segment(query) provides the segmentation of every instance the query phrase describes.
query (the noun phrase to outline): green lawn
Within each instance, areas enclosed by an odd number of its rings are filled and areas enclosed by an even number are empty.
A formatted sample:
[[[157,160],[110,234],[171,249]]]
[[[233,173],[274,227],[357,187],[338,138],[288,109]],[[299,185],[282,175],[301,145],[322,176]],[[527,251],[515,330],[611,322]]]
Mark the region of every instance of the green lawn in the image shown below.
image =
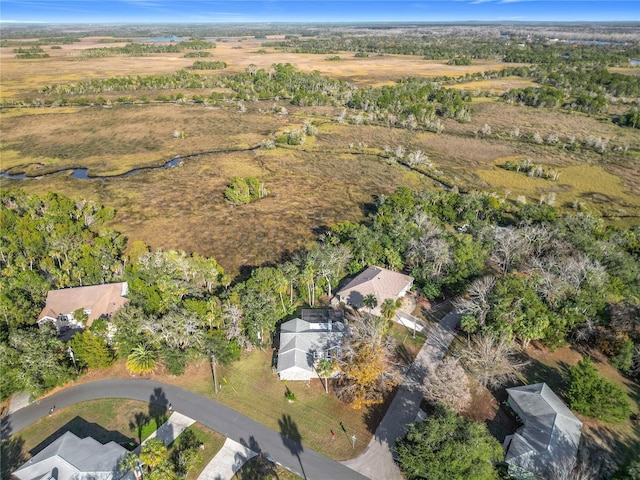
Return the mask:
[[[299,438],[302,443],[331,458],[340,459],[350,458],[364,449],[368,443],[376,424],[370,417],[374,412],[369,410],[355,410],[338,400],[331,392],[331,381],[329,395],[325,394],[323,386],[319,380],[309,382],[281,382],[271,365],[273,352],[269,350],[257,350],[230,366],[221,368],[218,376],[222,387],[215,399],[277,431],[282,431],[281,424],[290,421],[299,434]],[[297,400],[290,404],[285,397],[286,386],[294,393]],[[355,434],[358,440],[355,451],[351,448],[350,437]],[[336,438],[332,440],[331,431],[336,432]],[[341,429],[340,422],[344,425],[346,432]]]

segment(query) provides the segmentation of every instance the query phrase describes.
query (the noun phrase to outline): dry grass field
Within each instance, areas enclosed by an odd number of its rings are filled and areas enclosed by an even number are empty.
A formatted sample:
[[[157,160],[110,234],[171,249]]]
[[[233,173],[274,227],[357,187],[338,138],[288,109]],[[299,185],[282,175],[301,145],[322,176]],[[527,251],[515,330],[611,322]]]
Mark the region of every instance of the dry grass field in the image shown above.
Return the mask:
[[[414,76],[418,77],[455,76],[484,71],[499,70],[513,65],[490,61],[478,61],[470,66],[451,66],[438,62],[424,60],[420,57],[404,55],[371,56],[366,58],[355,58],[352,52],[339,54],[343,60],[328,62],[326,54],[300,54],[276,51],[272,48],[264,48],[261,41],[253,39],[229,39],[228,41],[216,42],[216,48],[207,50],[213,55],[209,59],[224,61],[229,66],[224,70],[206,72],[212,75],[243,72],[251,64],[267,69],[274,63],[290,63],[303,72],[319,71],[322,75],[351,82],[359,86],[389,84],[401,77]],[[79,60],[73,55],[84,49],[125,45],[121,43],[99,43],[97,37],[88,37],[75,44],[61,45],[61,49],[43,48],[50,58],[44,59],[14,59],[13,47],[0,47],[0,62],[2,66],[2,80],[0,88],[0,101],[28,96],[33,99],[40,87],[53,83],[70,83],[82,80],[106,78],[117,76],[166,74],[190,67],[196,58],[184,58],[184,53],[158,54],[141,57],[110,57]]]
[[[0,169],[37,176],[26,180],[2,180],[3,188],[21,187],[34,192],[57,190],[72,196],[85,196],[115,207],[119,213],[114,225],[132,239],[142,239],[154,247],[179,248],[215,256],[230,273],[237,273],[241,266],[278,261],[284,253],[309,245],[318,228],[343,220],[359,221],[376,194],[388,193],[401,184],[424,189],[434,185],[429,179],[384,162],[379,155],[387,144],[425,152],[448,181],[463,188],[495,191],[512,199],[522,195],[532,202],[553,191],[561,208],[580,202],[597,212],[640,216],[640,139],[635,131],[618,127],[605,118],[507,105],[493,98],[478,98],[471,103],[475,112],[469,124],[445,120],[443,135],[370,125],[339,125],[333,120],[339,110],[331,107],[303,108],[279,102],[289,110],[288,117],[270,114],[273,102],[251,103],[243,114],[233,105],[221,107],[170,104],[105,107],[19,108],[0,110],[2,129]],[[326,61],[327,55],[285,53],[263,46],[263,41],[244,37],[218,40],[210,58],[227,62],[229,68],[207,74],[243,72],[251,63],[262,69],[285,61],[306,72],[315,71],[362,86],[387,84],[403,76],[431,77],[505,68],[504,62],[475,62],[470,66],[451,66],[413,56],[390,55],[355,58],[352,53],[341,53],[341,61]],[[0,49],[2,68],[0,100],[40,98],[37,90],[43,85],[117,76],[170,73],[194,63],[180,54],[157,54],[146,57],[111,57],[77,61],[76,54],[83,49],[119,45],[103,43],[96,36],[58,49],[44,48],[50,59],[15,60],[12,46]],[[255,204],[234,208],[222,201],[225,185],[235,175],[255,175],[262,179],[271,195]],[[318,123],[319,133],[298,150],[283,149],[247,151],[265,139],[272,139],[286,128],[298,128],[306,118]],[[602,156],[586,148],[571,151],[561,147],[522,141],[509,137],[516,126],[522,140],[538,133],[545,139],[551,134],[581,142],[591,135],[607,139],[609,148]],[[561,170],[560,181],[552,182],[505,171],[497,166],[514,157]],[[177,156],[185,158],[179,166],[170,170],[149,170],[130,177],[88,181],[70,178],[69,171],[48,176],[44,174],[68,168],[87,168],[90,176],[121,174],[135,168],[161,165]],[[509,77],[454,85],[467,90],[500,92],[532,83],[519,77]],[[486,138],[478,133],[486,123],[493,132]],[[614,147],[628,148],[626,154],[611,152]],[[208,91],[183,91],[186,97]],[[159,92],[135,92],[154,98]],[[175,131],[184,132],[185,138],[174,138]],[[185,157],[224,150],[229,152]],[[116,91],[107,98],[123,95]]]
[[[519,88],[535,87],[539,85],[528,79],[514,76],[507,77],[455,84],[450,86],[450,88],[464,90],[472,92],[491,92],[495,94],[501,94],[511,89]]]

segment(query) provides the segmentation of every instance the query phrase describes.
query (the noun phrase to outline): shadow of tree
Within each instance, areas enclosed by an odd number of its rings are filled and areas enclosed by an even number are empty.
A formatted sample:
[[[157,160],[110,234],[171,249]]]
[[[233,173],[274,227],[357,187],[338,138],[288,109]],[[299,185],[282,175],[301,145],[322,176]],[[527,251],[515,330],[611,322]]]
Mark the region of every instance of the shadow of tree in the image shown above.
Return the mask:
[[[296,456],[300,465],[303,478],[307,479],[300,457],[300,453],[302,453],[304,449],[301,443],[302,437],[294,420],[287,414],[283,414],[281,418],[278,421],[281,437],[284,444],[289,450],[291,454]]]
[[[159,428],[166,421],[168,408],[169,403],[162,388],[159,387],[154,389],[154,391],[149,400],[148,417],[154,420],[157,428]]]
[[[241,469],[237,471],[236,477],[240,480],[261,480],[267,478],[279,478],[277,475],[276,465],[269,459],[269,455],[267,452],[263,452],[260,446],[253,436],[250,436],[248,441],[242,438],[239,441],[239,443],[254,452],[258,453],[258,455],[249,460],[243,465]],[[236,461],[241,460],[236,457]]]
[[[130,430],[135,430],[138,438],[138,443],[142,443],[142,434],[144,426],[151,420],[149,416],[143,412],[135,413],[132,419],[129,423]]]
[[[500,388],[493,390],[488,390],[495,399],[498,407],[493,418],[487,419],[486,418],[485,423],[490,433],[502,443],[503,443],[506,436],[514,433],[523,424],[517,418],[515,412],[506,405],[508,395],[505,388]]]
[[[4,440],[0,446],[0,475],[2,479],[8,479],[11,477],[11,473],[23,464],[26,460],[26,456],[24,450],[24,441],[20,436],[14,437]]]
[[[558,368],[552,367],[541,362],[534,358],[526,357],[528,362],[524,367],[521,372],[528,384],[545,383],[557,394],[561,392],[565,392],[568,386],[568,365],[564,362],[560,362]]]
[[[383,403],[370,406],[364,410],[362,417],[367,429],[370,433],[375,434],[377,427],[381,422],[390,406],[400,387],[395,387],[385,398]]]

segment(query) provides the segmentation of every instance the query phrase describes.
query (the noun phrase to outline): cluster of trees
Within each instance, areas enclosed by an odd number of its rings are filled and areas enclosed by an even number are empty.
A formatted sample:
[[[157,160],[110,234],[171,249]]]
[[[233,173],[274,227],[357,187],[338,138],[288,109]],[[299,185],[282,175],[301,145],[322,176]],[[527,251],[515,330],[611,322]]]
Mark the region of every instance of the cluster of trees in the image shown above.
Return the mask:
[[[197,58],[210,57],[212,56],[211,52],[198,50],[194,51],[188,52],[184,54],[184,58]]]
[[[144,478],[151,480],[176,480],[180,478],[185,478],[201,459],[200,450],[201,442],[193,429],[188,428],[180,434],[174,443],[168,448],[164,445],[163,441],[157,438],[148,440],[142,447],[139,454],[129,453],[120,463],[121,470],[133,472],[137,476],[137,468],[144,468],[145,472]]]
[[[235,205],[239,205],[246,204],[259,199],[265,197],[268,193],[264,187],[264,183],[255,177],[233,177],[230,185],[226,189],[224,195],[226,200]]]
[[[245,73],[224,78],[225,86],[232,89],[240,100],[272,100],[278,98],[290,98],[293,105],[341,105],[356,88],[345,82],[324,78],[317,71],[306,74],[298,71],[290,64],[274,64],[267,70],[258,68],[254,65],[250,65]]]
[[[494,465],[502,460],[504,455],[501,445],[489,432],[485,425],[458,415],[453,411],[443,407],[438,407],[425,420],[409,425],[407,435],[396,442],[395,449],[402,470],[406,478],[410,480],[426,479],[445,480],[456,478],[471,478],[481,480],[491,480],[497,477]]]
[[[227,68],[226,62],[220,61],[195,61],[190,68],[194,70],[218,70]]]
[[[413,78],[401,79],[397,84],[390,86],[370,87],[357,90],[345,105],[372,115],[374,120],[383,122],[390,125],[401,125],[410,124],[414,127],[430,128],[436,115],[461,121],[468,121],[472,112],[470,105],[471,99],[469,94],[455,90],[443,88],[430,81]]]
[[[12,46],[19,47],[34,47],[50,45],[73,44],[81,41],[80,37],[65,35],[64,36],[54,37],[43,37],[36,40],[19,40],[4,38],[0,41],[0,47],[8,47]]]
[[[202,40],[192,40],[176,43],[129,43],[122,47],[105,47],[86,49],[74,53],[74,58],[82,60],[93,58],[98,58],[114,56],[145,56],[158,53],[182,53],[185,49],[192,50],[212,49],[216,47],[215,43]]]
[[[597,369],[589,357],[584,357],[577,365],[569,367],[570,383],[567,395],[571,408],[587,416],[607,422],[618,422],[629,418],[630,406],[626,395],[621,387],[601,377]]]
[[[347,340],[337,361],[340,373],[336,389],[336,394],[341,400],[351,404],[354,409],[359,409],[363,407],[382,403],[389,391],[402,380],[394,359],[395,343],[392,336],[388,335],[391,319],[386,315],[378,317],[366,313],[362,315],[357,315],[349,320],[350,336]],[[376,300],[372,294],[369,299],[363,299],[364,307],[374,308]]]
[[[13,50],[16,59],[29,59],[44,58],[48,58],[49,56],[48,54],[44,53],[44,51],[41,47],[37,46],[32,46],[28,48],[23,48],[21,47]]]
[[[108,282],[121,277],[124,267],[121,256],[125,246],[125,238],[115,231],[104,228],[104,224],[114,218],[114,210],[91,201],[70,199],[60,194],[50,193],[42,197],[28,195],[20,191],[10,192],[0,193],[0,257],[1,283],[0,304],[6,325],[19,328],[32,323],[38,314],[48,290],[81,285],[89,285]]]
[[[640,128],[640,113],[637,107],[634,107],[626,112],[620,117],[617,119],[617,123],[622,126],[624,126],[637,129]]]
[[[161,366],[179,375],[191,359],[231,362],[245,349],[267,344],[279,323],[303,303],[313,307],[322,295],[330,296],[341,278],[375,264],[412,273],[422,294],[433,299],[445,293],[468,293],[458,306],[464,314],[461,328],[470,335],[520,341],[523,346],[536,339],[552,347],[571,342],[597,343],[620,369],[640,375],[640,328],[637,317],[640,289],[638,228],[621,230],[586,215],[559,217],[556,210],[546,205],[509,204],[495,195],[421,191],[399,188],[392,196],[379,196],[376,207],[363,224],[338,223],[321,237],[316,247],[295,253],[278,265],[255,268],[247,278],[234,284],[215,260],[179,251],[154,251],[135,241],[124,256],[124,238],[98,225],[114,215],[110,209],[52,194],[42,198],[19,193],[3,194],[0,257],[2,264],[2,354],[8,375],[3,375],[3,396],[22,388],[47,389],[72,374],[72,366],[62,343],[39,348],[42,341],[58,342],[32,326],[48,289],[127,279],[131,304],[115,313],[108,325],[98,323],[71,344],[81,367],[105,366],[115,357],[127,359],[130,369],[142,374]],[[385,322],[366,321],[335,366],[341,370],[340,396],[355,406],[375,403],[395,381]],[[509,372],[498,363],[481,358],[465,365],[488,383]],[[42,367],[32,358],[49,352]],[[369,368],[381,375],[370,375]]]
[[[38,90],[40,94],[58,96],[95,94],[144,90],[200,89],[222,86],[216,79],[183,70],[170,74],[164,75],[134,76],[114,77],[106,79],[96,79],[77,82],[69,84],[61,84],[47,85]]]
[[[99,58],[115,56],[145,56],[158,53],[180,53],[184,50],[177,44],[157,44],[135,43],[130,43],[122,47],[104,47],[85,49],[74,52],[73,57],[78,60],[85,60],[93,58]]]
[[[517,161],[509,160],[499,167],[509,171],[521,172],[529,176],[554,180],[558,180],[560,174],[558,170],[545,168],[542,164],[534,164],[530,158],[525,158],[527,159]],[[548,141],[554,139],[547,139]],[[556,142],[560,140],[557,138]]]

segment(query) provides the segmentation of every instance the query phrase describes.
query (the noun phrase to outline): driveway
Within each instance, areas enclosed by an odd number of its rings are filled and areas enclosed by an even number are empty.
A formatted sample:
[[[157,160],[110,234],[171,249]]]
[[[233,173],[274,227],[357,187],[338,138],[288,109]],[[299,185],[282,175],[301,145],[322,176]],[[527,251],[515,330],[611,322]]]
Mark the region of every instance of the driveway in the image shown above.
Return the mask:
[[[19,432],[27,426],[48,414],[50,408],[54,406],[59,409],[84,401],[106,398],[124,398],[138,400],[165,406],[172,402],[174,409],[185,415],[258,453],[262,453],[270,459],[304,478],[322,480],[351,479],[363,480],[367,477],[338,462],[332,460],[274,430],[267,427],[213,400],[178,387],[150,380],[134,379],[111,379],[81,384],[61,391],[45,398],[2,418],[2,439]],[[288,431],[297,432],[297,427],[287,418],[282,420]]]
[[[359,472],[372,480],[401,480],[403,477],[393,458],[392,452],[397,438],[404,435],[407,424],[415,422],[423,395],[418,387],[422,383],[424,376],[435,369],[446,353],[455,335],[455,328],[461,317],[454,311],[448,314],[431,330],[425,343],[413,363],[381,423],[378,427],[366,450],[356,458],[341,462],[345,465]]]

